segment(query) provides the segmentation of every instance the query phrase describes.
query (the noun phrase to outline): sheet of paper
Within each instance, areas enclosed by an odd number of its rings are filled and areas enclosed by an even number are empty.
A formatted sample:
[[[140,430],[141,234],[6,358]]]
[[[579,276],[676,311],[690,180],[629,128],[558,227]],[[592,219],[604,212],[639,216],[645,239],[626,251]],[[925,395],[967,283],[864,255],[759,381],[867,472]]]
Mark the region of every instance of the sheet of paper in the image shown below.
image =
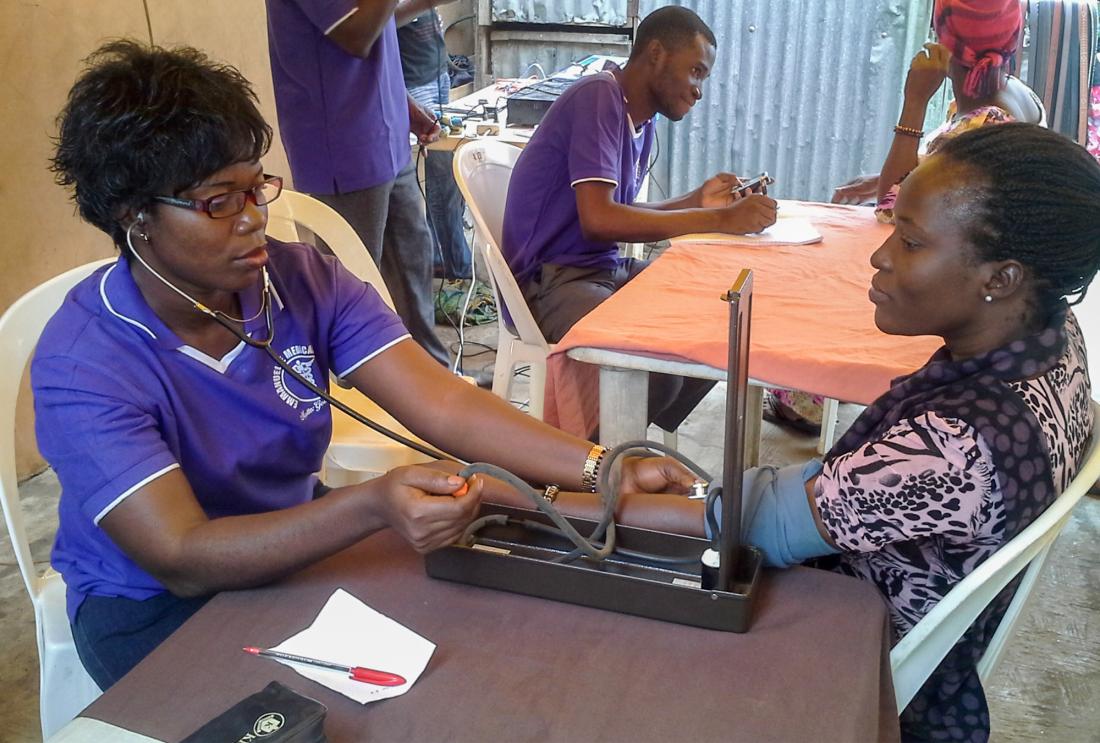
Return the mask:
[[[384,687],[351,680],[344,673],[281,661],[302,675],[363,704],[402,695],[408,691],[424,670],[435,649],[435,644],[368,606],[342,589],[337,589],[329,599],[312,625],[272,649],[350,666],[360,666],[397,674],[405,678],[406,684],[396,687]]]
[[[162,743],[159,740],[130,731],[93,718],[77,717],[49,738],[49,743]]]
[[[780,216],[774,224],[761,232],[745,235],[732,235],[720,233],[701,233],[682,236],[676,239],[676,243],[690,243],[694,242],[721,243],[740,245],[802,245],[816,243],[822,241],[822,235],[809,220],[801,217],[788,217]]]

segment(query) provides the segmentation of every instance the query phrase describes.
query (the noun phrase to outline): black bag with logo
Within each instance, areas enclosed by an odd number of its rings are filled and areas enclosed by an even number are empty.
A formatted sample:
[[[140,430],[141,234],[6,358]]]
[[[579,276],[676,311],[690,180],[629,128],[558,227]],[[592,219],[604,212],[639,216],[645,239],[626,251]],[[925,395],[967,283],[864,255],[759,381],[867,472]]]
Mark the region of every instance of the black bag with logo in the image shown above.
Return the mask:
[[[297,693],[277,681],[273,681],[261,691],[242,700],[185,738],[181,743],[326,743],[323,725],[327,709],[321,703]]]

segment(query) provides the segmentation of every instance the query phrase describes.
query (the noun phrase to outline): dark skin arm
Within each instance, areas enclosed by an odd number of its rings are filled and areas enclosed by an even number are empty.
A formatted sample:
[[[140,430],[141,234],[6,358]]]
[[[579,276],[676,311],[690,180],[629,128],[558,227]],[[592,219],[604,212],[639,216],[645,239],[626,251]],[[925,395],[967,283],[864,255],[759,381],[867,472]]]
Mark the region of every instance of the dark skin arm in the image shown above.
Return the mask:
[[[398,0],[358,0],[357,5],[358,9],[328,33],[328,38],[350,55],[364,58],[368,56],[377,40],[398,6]]]
[[[673,494],[625,492],[620,495],[616,510],[616,522],[621,525],[695,537],[705,537],[704,518],[704,501]],[[603,506],[597,494],[577,492],[560,492],[554,504],[563,515],[597,521],[602,517]],[[483,502],[535,510],[528,496],[516,491],[503,482],[477,474],[472,480],[481,480]],[[806,496],[818,531],[828,544],[836,546],[823,524],[814,494],[818,475],[805,482]],[[450,464],[440,463],[445,470],[450,470]]]
[[[728,206],[689,208],[647,208],[617,203],[614,199],[614,185],[601,181],[584,181],[574,187],[582,233],[586,239],[595,241],[650,242],[690,233],[711,232],[742,234],[757,232],[773,224],[776,219],[776,202],[765,195],[753,194],[737,200]]]
[[[905,84],[903,105],[898,124],[918,131],[922,129],[928,103],[947,77],[950,53],[943,45],[925,43],[925,49],[918,53],[912,61]],[[877,199],[881,200],[890,189],[919,164],[918,153],[920,138],[896,132],[880,173],[877,185]]]
[[[427,493],[450,494],[462,487],[461,479],[426,467],[403,467],[362,484],[332,490],[322,498],[291,508],[259,514],[209,519],[201,509],[182,471],[177,469],[163,475],[126,498],[101,520],[100,525],[117,545],[176,596],[200,596],[222,590],[254,586],[276,580],[336,552],[385,527],[393,527],[419,552],[426,552],[452,542],[478,510],[481,486],[475,483],[464,496],[441,498]]]
[[[563,489],[581,490],[581,474],[592,443],[549,426],[516,409],[506,401],[458,378],[430,359],[414,341],[407,340],[397,344],[348,375],[349,382],[389,412],[419,437],[463,460],[492,462],[531,482],[559,484]],[[641,460],[624,475],[624,487],[628,490],[661,490],[670,485],[674,491],[687,492],[692,481],[691,474],[667,458],[656,457]]]

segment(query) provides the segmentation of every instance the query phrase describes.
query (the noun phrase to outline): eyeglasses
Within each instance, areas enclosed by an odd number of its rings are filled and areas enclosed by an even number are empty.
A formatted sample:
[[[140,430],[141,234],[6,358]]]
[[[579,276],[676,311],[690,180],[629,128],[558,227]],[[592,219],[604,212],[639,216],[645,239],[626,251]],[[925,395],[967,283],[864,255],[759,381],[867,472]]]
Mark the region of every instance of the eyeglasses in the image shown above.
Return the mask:
[[[205,212],[210,218],[217,219],[232,217],[241,213],[249,200],[257,206],[263,206],[277,199],[283,188],[283,177],[264,174],[264,183],[242,190],[229,192],[205,199],[187,199],[165,196],[154,196],[153,201],[188,209]]]

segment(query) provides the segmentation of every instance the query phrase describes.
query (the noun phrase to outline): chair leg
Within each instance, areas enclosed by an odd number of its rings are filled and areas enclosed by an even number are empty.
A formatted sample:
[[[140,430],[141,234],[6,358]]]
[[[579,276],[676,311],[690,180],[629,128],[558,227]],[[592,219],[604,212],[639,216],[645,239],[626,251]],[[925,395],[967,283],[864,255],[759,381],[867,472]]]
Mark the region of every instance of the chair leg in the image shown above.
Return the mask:
[[[836,399],[828,398],[824,399],[822,414],[821,433],[818,444],[817,450],[819,454],[824,454],[831,448],[835,434],[838,421],[838,415],[839,403]]]
[[[505,338],[502,332],[498,337],[498,344],[506,347],[499,348],[494,370],[492,389],[493,394],[507,401],[511,401],[511,391],[515,362],[513,354],[514,341]]]
[[[538,420],[543,420],[546,370],[545,361],[531,361],[529,375],[529,414]]]

